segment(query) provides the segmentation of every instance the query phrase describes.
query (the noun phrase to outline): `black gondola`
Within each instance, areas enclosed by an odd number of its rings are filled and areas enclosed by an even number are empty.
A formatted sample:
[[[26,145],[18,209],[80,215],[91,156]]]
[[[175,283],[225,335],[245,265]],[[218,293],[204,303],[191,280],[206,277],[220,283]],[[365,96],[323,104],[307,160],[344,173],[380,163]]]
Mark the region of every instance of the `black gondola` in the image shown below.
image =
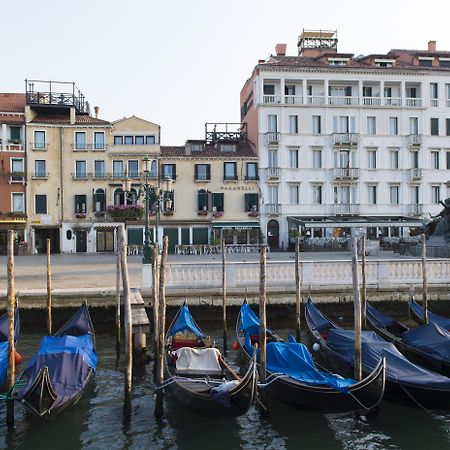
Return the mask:
[[[186,303],[180,309],[173,320],[167,332],[165,358],[165,376],[164,389],[181,404],[197,413],[218,416],[238,416],[245,413],[253,402],[256,394],[257,377],[256,360],[251,364],[243,377],[238,377],[222,357],[219,350],[210,346],[210,340],[200,329],[192,317]]]
[[[338,413],[354,411],[365,412],[372,410],[381,402],[384,391],[385,368],[384,359],[380,358],[379,362],[372,372],[366,378],[359,382],[352,380],[345,380],[341,377],[318,369],[312,360],[310,353],[304,345],[291,340],[284,342],[268,328],[267,333],[267,381],[265,387],[268,399],[272,397],[284,403],[296,408],[324,413]],[[250,360],[254,342],[258,342],[259,334],[259,320],[246,302],[242,306],[237,320],[236,331],[239,343],[244,355]]]
[[[420,325],[424,325],[423,316],[423,307],[416,302],[414,298],[409,299],[409,311],[412,318]],[[450,319],[433,313],[428,310],[428,319],[429,323],[434,323],[438,325],[448,331],[450,331]]]
[[[23,372],[19,381],[12,392],[12,396],[25,406],[26,410],[33,415],[44,418],[52,418],[79,400],[95,372],[97,360],[95,349],[95,337],[94,330],[87,306],[83,305],[72,317],[69,321],[58,330],[54,336],[45,336],[41,341],[39,349]]]
[[[4,313],[0,318],[0,392],[5,388],[7,371],[9,347],[8,342],[9,322],[8,317],[8,313]],[[19,310],[17,305],[15,309],[14,320],[15,325],[14,329],[15,342],[18,339],[20,331],[20,321]]]
[[[404,404],[430,410],[439,410],[448,411],[450,407],[450,379],[415,364],[410,361],[403,355],[398,350],[393,344],[386,341],[373,332],[362,331],[362,361],[363,373],[367,373],[373,370],[378,359],[383,356],[386,358],[386,386],[385,393],[386,397],[394,401]],[[306,321],[309,331],[313,338],[327,354],[330,362],[337,365],[342,374],[352,373],[354,369],[354,330],[345,330],[335,324],[319,311],[309,298],[305,307]]]
[[[388,342],[392,342],[398,349],[402,353],[411,361],[446,376],[450,376],[450,333],[446,330],[433,323],[422,325],[418,328],[412,329],[378,310],[372,305],[367,303],[367,320],[370,327],[379,335]]]

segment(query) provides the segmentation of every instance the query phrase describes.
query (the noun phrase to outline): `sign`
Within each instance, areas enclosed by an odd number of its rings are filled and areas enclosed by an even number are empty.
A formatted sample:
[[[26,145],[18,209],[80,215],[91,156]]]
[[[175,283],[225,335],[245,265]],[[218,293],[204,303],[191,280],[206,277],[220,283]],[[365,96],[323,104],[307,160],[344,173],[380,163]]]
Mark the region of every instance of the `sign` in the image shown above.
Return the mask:
[[[257,190],[257,186],[249,186],[231,185],[224,185],[220,187],[223,190],[234,190],[251,191],[255,191]]]

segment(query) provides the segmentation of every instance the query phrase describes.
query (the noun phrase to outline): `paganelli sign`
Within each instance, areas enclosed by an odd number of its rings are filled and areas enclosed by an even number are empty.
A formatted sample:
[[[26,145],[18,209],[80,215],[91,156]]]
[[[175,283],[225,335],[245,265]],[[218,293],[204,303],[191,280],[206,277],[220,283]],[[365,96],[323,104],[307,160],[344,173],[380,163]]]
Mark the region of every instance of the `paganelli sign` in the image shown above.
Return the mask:
[[[257,186],[255,185],[244,186],[236,185],[222,185],[221,188],[223,190],[233,190],[252,191],[257,191]]]

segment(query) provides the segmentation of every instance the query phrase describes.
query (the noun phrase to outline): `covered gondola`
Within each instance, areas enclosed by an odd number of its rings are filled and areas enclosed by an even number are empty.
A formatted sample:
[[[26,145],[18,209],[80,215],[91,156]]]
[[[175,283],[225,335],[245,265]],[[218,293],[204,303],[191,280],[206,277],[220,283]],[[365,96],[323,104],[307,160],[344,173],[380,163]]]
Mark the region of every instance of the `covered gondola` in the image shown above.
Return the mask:
[[[367,303],[367,321],[372,329],[385,340],[394,344],[400,352],[406,356],[411,361],[446,376],[450,376],[450,332],[435,323],[431,323],[411,329],[402,323],[385,314],[378,310],[372,305]]]
[[[268,399],[272,398],[296,408],[324,413],[337,413],[353,411],[366,412],[375,408],[383,398],[385,369],[384,360],[381,356],[374,369],[366,378],[359,382],[351,379],[346,379],[318,368],[313,361],[311,355],[305,345],[297,342],[291,337],[287,343],[283,341],[268,328],[267,333],[266,362],[267,382],[261,389],[266,389]],[[250,360],[254,351],[254,346],[259,340],[259,320],[246,301],[241,308],[237,323],[236,331],[243,354]]]
[[[381,357],[386,358],[386,388],[385,393],[386,397],[394,401],[404,404],[430,410],[439,410],[448,411],[450,407],[450,379],[413,363],[400,353],[394,345],[386,341],[373,332],[362,331],[362,362],[363,374],[372,371]],[[305,308],[305,315],[308,328],[314,340],[318,342],[329,358],[330,363],[336,364],[339,368],[343,375],[354,372],[354,345],[355,336],[353,330],[345,330],[338,326],[321,313],[309,298]]]
[[[237,416],[245,413],[253,402],[256,394],[257,378],[256,361],[254,360],[243,377],[239,377],[225,361],[218,349],[210,345],[210,340],[197,325],[185,303],[177,313],[167,332],[166,338],[165,361],[165,380],[163,386],[164,390],[180,404],[198,413],[214,416]]]
[[[8,332],[9,328],[8,313],[4,313],[0,318],[0,392],[5,386],[7,372],[8,358],[8,351],[9,347],[8,342]],[[20,321],[19,310],[16,306],[14,317],[14,328],[15,342],[19,338],[20,328]]]
[[[423,317],[423,307],[416,302],[414,298],[409,299],[409,311],[412,318],[420,325],[424,324]],[[434,323],[448,331],[450,331],[450,319],[433,313],[428,311],[428,323]]]
[[[69,321],[58,330],[54,336],[47,336],[42,339],[38,350],[25,369],[12,393],[13,397],[25,406],[26,410],[33,415],[44,418],[53,417],[77,402],[81,397],[96,370],[97,357],[95,350],[95,337],[94,330],[87,306],[83,305],[72,317]]]

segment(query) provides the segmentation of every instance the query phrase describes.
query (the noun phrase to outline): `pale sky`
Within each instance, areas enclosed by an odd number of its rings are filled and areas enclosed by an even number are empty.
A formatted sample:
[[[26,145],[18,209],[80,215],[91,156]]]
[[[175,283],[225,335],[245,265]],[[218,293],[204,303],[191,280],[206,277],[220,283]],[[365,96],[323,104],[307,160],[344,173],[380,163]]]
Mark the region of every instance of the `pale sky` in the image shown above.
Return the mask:
[[[423,1],[385,0],[370,1],[232,0],[180,0],[164,1],[138,0],[38,0],[0,0],[1,34],[1,61],[0,68],[1,92],[24,92],[24,78],[75,81],[92,106],[100,106],[100,118],[113,121],[132,114],[162,125],[162,145],[183,145],[186,139],[203,139],[205,122],[239,122],[239,92],[259,59],[264,59],[275,50],[275,43],[288,43],[287,55],[297,55],[297,37],[302,30],[327,29],[338,30],[338,51],[357,54],[382,53],[392,48],[426,49],[428,40],[437,40],[437,50],[450,50],[450,2],[446,0]]]

